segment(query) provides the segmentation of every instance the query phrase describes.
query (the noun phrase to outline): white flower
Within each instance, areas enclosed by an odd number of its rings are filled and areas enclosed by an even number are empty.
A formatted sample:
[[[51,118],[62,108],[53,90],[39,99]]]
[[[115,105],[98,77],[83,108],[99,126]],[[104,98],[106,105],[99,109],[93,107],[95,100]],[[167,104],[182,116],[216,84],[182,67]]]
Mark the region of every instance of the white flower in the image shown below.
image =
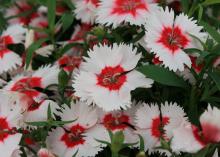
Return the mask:
[[[200,116],[200,121],[202,129],[203,137],[208,140],[206,141],[213,142],[220,142],[220,122],[219,124],[220,116],[220,110],[218,108],[214,107],[213,108],[209,105],[207,110]]]
[[[100,0],[100,5],[97,12],[97,22],[104,25],[108,26],[112,25],[114,28],[125,22],[125,23],[129,23],[132,25],[136,25],[140,26],[144,24],[150,16],[150,14],[158,9],[156,3],[153,2],[153,0],[104,0]]]
[[[97,10],[98,6],[99,0],[76,0],[75,3],[76,10],[75,8],[74,13],[76,14],[76,18],[82,21],[83,23],[92,24],[95,22],[96,16],[95,14]]]
[[[46,96],[46,95],[39,91],[34,88],[41,88],[43,89],[53,84],[58,84],[58,77],[59,69],[57,66],[53,66],[49,65],[47,66],[41,67],[31,75],[23,75],[17,76],[10,81],[4,88],[6,90],[13,91],[17,91],[26,94],[29,98],[33,98],[35,101],[39,102],[43,100]]]
[[[47,140],[47,144],[52,152],[56,155],[64,157],[72,157],[76,152],[78,157],[79,156],[95,156],[98,152],[98,151],[102,150],[101,145],[101,144],[96,141],[95,138],[98,139],[103,136],[104,131],[103,127],[94,125],[96,124],[98,119],[96,109],[81,102],[77,102],[72,104],[70,109],[67,105],[61,115],[62,121],[71,121],[75,120],[74,122],[70,123],[64,125],[64,128],[57,128],[51,132],[50,132],[48,137]]]
[[[170,153],[167,151],[159,149],[155,149],[156,147],[161,146],[160,143],[160,139],[162,138],[167,141],[169,141],[173,136],[172,130],[178,127],[180,123],[187,121],[187,119],[184,112],[182,108],[176,105],[178,104],[174,103],[171,103],[165,102],[165,104],[161,104],[160,110],[157,104],[153,104],[149,105],[145,104],[137,110],[136,115],[136,125],[138,128],[137,133],[138,133],[143,137],[145,144],[145,150],[148,150],[150,155],[153,152],[158,151],[162,153],[166,153],[166,155],[170,156]]]
[[[12,70],[22,65],[22,60],[20,56],[11,50],[6,47],[11,44],[16,44],[21,43],[23,42],[25,38],[24,33],[25,35],[25,30],[22,26],[18,25],[12,25],[14,26],[9,26],[7,30],[4,31],[0,37],[0,74],[4,73],[2,72],[7,72],[10,70]]]
[[[195,153],[206,146],[207,144],[212,143],[216,143],[220,142],[220,127],[219,123],[220,117],[220,111],[217,107],[212,108],[209,104],[207,112],[206,110],[200,117],[201,129],[201,130],[195,126],[191,124],[187,123],[183,123],[179,128],[175,129],[174,128],[173,135],[174,135],[171,143],[171,148],[175,151],[180,151],[184,152]]]
[[[139,72],[135,70],[133,70],[136,66],[142,54],[136,54],[137,50],[133,49],[131,45],[127,45],[121,44],[119,45],[115,44],[111,47],[105,45],[99,47],[94,45],[94,48],[88,52],[89,57],[85,57],[85,62],[81,63],[81,68],[79,74],[75,78],[73,82],[73,86],[75,90],[75,95],[81,98],[82,101],[86,101],[89,106],[92,102],[106,111],[118,110],[121,108],[125,109],[131,105],[131,97],[130,92],[138,87],[143,87],[148,88],[152,86],[153,80],[145,78],[145,76]]]
[[[190,69],[191,65],[191,61],[189,57],[182,49],[191,48],[198,48],[198,42],[191,35],[195,36],[203,41],[207,38],[206,34],[201,32],[202,27],[198,26],[194,20],[190,18],[183,14],[178,15],[175,19],[174,15],[174,11],[167,8],[165,10],[161,9],[160,11],[156,11],[149,19],[146,24],[146,31],[147,29],[145,40],[149,48],[151,48],[151,52],[156,54],[156,55],[165,67],[167,67],[171,70],[176,71],[178,70],[183,71],[186,64]]]
[[[1,156],[7,157],[11,157],[11,156],[16,149],[18,149],[22,134],[18,133],[17,133],[16,129],[19,129],[20,125],[20,121],[21,122],[23,117],[22,114],[24,112],[24,108],[25,104],[23,104],[22,97],[22,95],[18,93],[14,92],[8,92],[0,90],[0,101],[1,99],[0,108],[0,146]]]

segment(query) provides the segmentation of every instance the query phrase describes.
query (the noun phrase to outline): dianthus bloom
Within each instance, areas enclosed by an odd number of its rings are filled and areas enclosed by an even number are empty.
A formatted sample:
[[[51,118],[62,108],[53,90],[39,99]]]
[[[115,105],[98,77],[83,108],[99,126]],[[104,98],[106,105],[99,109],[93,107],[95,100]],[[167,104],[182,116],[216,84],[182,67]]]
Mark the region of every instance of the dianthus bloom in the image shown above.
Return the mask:
[[[173,136],[172,132],[174,128],[178,128],[179,124],[187,121],[187,119],[184,112],[182,108],[177,105],[176,103],[172,104],[173,103],[164,102],[166,103],[161,105],[160,110],[157,104],[153,104],[149,105],[145,104],[137,110],[136,115],[136,119],[137,133],[138,133],[143,137],[145,144],[145,150],[148,150],[150,154],[151,153],[155,151],[158,151],[162,153],[164,152],[168,155],[170,155],[171,154],[167,151],[161,149],[157,149],[155,148],[161,146],[160,141],[161,138],[167,141],[169,141]]]
[[[19,144],[22,136],[22,134],[16,132],[18,128],[19,130],[20,124],[23,118],[22,113],[24,112],[26,105],[22,100],[23,95],[20,94],[16,92],[12,92],[0,91],[0,101],[1,99],[0,108],[0,148],[1,156],[7,157],[11,157],[11,156],[15,150],[19,148]]]
[[[101,0],[100,5],[97,12],[97,22],[101,24],[106,24],[104,25],[108,26],[112,25],[114,27],[116,27],[123,23],[129,23],[133,25],[137,25],[140,26],[144,24],[147,20],[148,17],[150,17],[150,14],[158,9],[155,2],[152,0]]]
[[[48,146],[53,153],[61,157],[71,157],[75,154],[77,154],[77,156],[85,156],[83,157],[91,156],[95,156],[98,152],[98,151],[102,150],[101,146],[102,145],[95,140],[95,139],[99,139],[100,136],[103,136],[104,130],[104,129],[98,126],[95,126],[97,122],[98,118],[97,115],[96,108],[90,106],[90,107],[85,104],[81,102],[77,102],[72,104],[70,109],[67,105],[61,115],[62,120],[65,121],[74,121],[74,122],[66,124],[62,127],[57,127],[56,129],[49,133],[49,135],[47,139],[47,142]]]
[[[98,7],[99,1],[100,0],[76,0],[75,3],[76,10],[75,8],[74,13],[76,14],[76,18],[81,20],[83,23],[92,24],[95,22],[96,16],[96,14],[95,16]]]
[[[167,67],[171,70],[175,71],[180,70],[178,71],[183,71],[185,65],[191,68],[191,62],[190,57],[182,50],[188,48],[194,48],[198,47],[198,42],[191,36],[194,36],[202,40],[205,40],[206,34],[201,32],[202,27],[198,26],[194,20],[183,14],[177,15],[179,16],[174,17],[174,11],[167,8],[165,10],[161,9],[160,11],[156,11],[152,16],[146,23],[146,35],[145,40],[152,53],[155,53],[158,58],[162,63],[166,67]]]
[[[107,111],[117,110],[121,108],[125,109],[131,105],[131,97],[130,92],[138,87],[144,87],[148,88],[152,86],[153,80],[147,78],[142,74],[134,69],[136,66],[142,54],[136,54],[137,50],[130,45],[121,44],[119,45],[115,44],[111,47],[106,45],[102,46],[94,46],[94,48],[88,52],[89,57],[85,57],[85,62],[81,63],[81,68],[79,73],[75,78],[73,85],[75,91],[75,95],[81,98],[82,101],[86,101],[89,106],[92,102],[93,103]]]
[[[219,121],[220,117],[220,111],[218,108],[214,107],[212,108],[209,104],[207,111],[204,112],[200,117],[201,130],[195,126],[189,123],[184,123],[178,128],[173,131],[174,136],[173,137],[172,141],[171,146],[174,151],[180,151],[185,152],[194,153],[205,147],[207,144],[220,142],[220,125]]]
[[[10,70],[12,70],[22,65],[22,60],[20,56],[8,48],[9,45],[14,44],[22,43],[24,41],[25,37],[25,30],[22,26],[18,25],[14,25],[9,27],[8,28],[8,29],[4,31],[0,37],[0,74],[4,73],[2,72],[7,72]]]

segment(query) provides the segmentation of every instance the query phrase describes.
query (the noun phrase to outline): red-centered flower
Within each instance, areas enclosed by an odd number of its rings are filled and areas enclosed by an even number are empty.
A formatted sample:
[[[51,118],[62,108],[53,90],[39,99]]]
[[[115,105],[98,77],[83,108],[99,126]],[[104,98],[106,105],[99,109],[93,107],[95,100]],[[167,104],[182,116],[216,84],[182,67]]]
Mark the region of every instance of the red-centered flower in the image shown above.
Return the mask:
[[[78,124],[73,126],[69,129],[71,130],[65,131],[65,133],[61,138],[60,140],[64,142],[68,148],[72,148],[78,145],[80,145],[84,144],[85,140],[83,137],[83,133],[85,132],[85,128]]]
[[[188,45],[190,41],[189,40],[187,36],[183,34],[182,30],[178,27],[164,27],[162,31],[161,36],[158,41],[158,42],[162,44],[167,48],[169,49],[171,53],[179,52],[178,51],[179,49],[184,48]]]
[[[93,24],[95,22],[96,16],[95,14],[99,5],[99,0],[79,0],[81,1],[76,1],[75,4],[76,9],[74,11],[76,15],[76,18],[82,21],[82,23]]]
[[[141,135],[142,135],[146,144],[145,149],[149,151],[149,154],[155,151],[159,151],[164,152],[169,156],[171,154],[167,151],[164,151],[159,149],[155,149],[156,147],[160,147],[161,145],[160,139],[162,138],[167,141],[173,137],[173,130],[179,127],[180,123],[188,121],[186,117],[185,119],[185,114],[182,108],[180,107],[175,103],[171,103],[165,102],[165,103],[160,105],[160,110],[158,105],[150,104],[152,105],[145,104],[137,110],[136,115],[136,125],[138,129],[137,132]]]
[[[19,80],[12,86],[11,91],[16,91],[26,94],[28,96],[34,98],[32,97],[36,97],[41,93],[34,89],[36,87],[42,87],[42,83],[41,79],[43,78],[37,77],[26,77],[28,78],[23,78]]]
[[[101,73],[97,75],[97,85],[104,87],[110,90],[110,91],[113,90],[119,90],[124,83],[126,82],[126,78],[127,78],[125,74],[124,74],[125,72],[123,68],[119,65],[118,66],[112,67],[106,67],[103,69],[102,69]]]
[[[121,45],[113,44],[113,46],[104,45],[100,46],[96,45],[88,52],[88,57],[84,57],[85,61],[81,63],[80,70],[78,74],[77,74],[73,83],[73,86],[75,90],[75,95],[81,98],[81,100],[86,101],[89,106],[93,103],[102,108],[106,111],[118,110],[122,108],[125,109],[132,104],[131,100],[130,91],[131,91],[139,87],[149,88],[153,82],[152,80],[147,78],[139,72],[135,70],[137,63],[141,56],[140,54],[136,54],[137,50],[130,45],[120,44]]]
[[[127,128],[130,120],[129,121],[129,116],[125,114],[121,113],[123,114],[119,114],[113,115],[112,113],[108,113],[110,114],[105,115],[103,119],[103,122],[102,122],[106,129],[113,131],[118,130],[123,130]]]
[[[110,0],[106,1],[104,0],[100,0],[100,5],[98,8],[97,15],[97,19],[96,21],[101,24],[114,27],[114,28],[124,24],[128,24],[140,26],[144,24],[150,16],[150,14],[158,10],[158,8],[155,2],[147,0]]]
[[[116,0],[115,3],[115,5],[113,9],[112,8],[112,13],[110,14],[117,14],[119,15],[130,14],[135,17],[137,16],[137,10],[148,10],[147,2],[146,4],[145,1],[141,0]]]
[[[183,14],[179,14],[178,16],[174,16],[174,11],[168,8],[162,9],[153,13],[146,23],[145,27],[147,31],[146,30],[145,40],[147,44],[146,46],[151,50],[150,52],[155,54],[159,59],[165,67],[167,67],[175,72],[178,71],[184,71],[187,65],[190,69],[192,64],[190,58],[187,53],[185,53],[183,49],[192,48],[197,48],[199,49],[203,46],[191,36],[195,36],[203,41],[207,40],[206,39],[206,35],[202,31],[202,27],[198,26],[195,21]]]

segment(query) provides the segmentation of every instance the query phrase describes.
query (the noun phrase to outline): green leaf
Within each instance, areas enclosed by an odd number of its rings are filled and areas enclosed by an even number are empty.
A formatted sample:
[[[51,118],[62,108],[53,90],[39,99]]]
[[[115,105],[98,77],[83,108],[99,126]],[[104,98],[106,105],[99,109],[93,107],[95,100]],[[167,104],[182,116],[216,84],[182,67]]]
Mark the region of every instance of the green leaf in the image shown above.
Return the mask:
[[[206,6],[216,4],[220,4],[220,0],[207,0],[203,2],[202,5]]]
[[[198,21],[201,21],[203,14],[203,9],[202,5],[199,4],[199,8],[198,17]]]
[[[210,72],[209,75],[213,80],[216,84],[216,85],[220,91],[220,73],[218,72],[213,71],[215,72]]]
[[[144,151],[144,140],[142,136],[140,135],[139,134],[140,144],[140,151]]]
[[[52,116],[51,107],[49,103],[47,113],[48,120],[52,120],[53,119]]]
[[[64,32],[70,27],[74,20],[74,15],[73,17],[72,13],[64,13],[66,14],[62,15],[61,20],[62,20],[63,32]]]
[[[162,67],[157,66],[153,65],[146,65],[141,67],[137,69],[139,71],[145,75],[149,78],[150,78],[159,83],[165,85],[177,87],[186,88],[188,87],[188,85],[181,77],[177,76],[174,72],[170,71],[169,70]]]
[[[58,78],[59,86],[59,88],[64,89],[68,83],[69,80],[68,75],[63,69],[59,72]]]
[[[205,29],[213,38],[215,40],[219,43],[220,43],[220,35],[218,31],[207,23],[203,21],[200,21],[200,23]]]
[[[56,11],[56,0],[47,0],[48,14],[48,19],[49,27],[51,32],[54,32],[55,25]]]
[[[66,4],[72,11],[73,9],[74,11],[75,7],[71,1],[72,0],[62,0],[62,2]]]
[[[184,12],[187,13],[189,9],[189,1],[187,0],[181,0],[181,5],[183,9]]]
[[[77,155],[79,150],[77,148],[77,150],[72,157],[78,157],[75,155]]]
[[[49,40],[46,38],[42,39],[44,38],[40,39],[37,41],[31,44],[27,50],[26,61],[26,70],[28,68],[30,63],[31,63],[31,61],[33,54],[42,44],[43,43]]]
[[[46,121],[40,121],[36,122],[25,122],[26,124],[39,127],[42,126],[48,126],[48,122]]]

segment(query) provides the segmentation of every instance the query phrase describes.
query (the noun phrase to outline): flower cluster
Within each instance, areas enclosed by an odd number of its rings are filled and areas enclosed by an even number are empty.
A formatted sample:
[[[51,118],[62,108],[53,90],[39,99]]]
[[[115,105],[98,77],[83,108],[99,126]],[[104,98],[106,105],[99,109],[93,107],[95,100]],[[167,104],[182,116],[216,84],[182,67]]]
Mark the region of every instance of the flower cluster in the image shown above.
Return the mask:
[[[207,0],[199,2],[172,0],[47,0],[43,1],[19,0],[4,2],[0,8],[0,148],[2,156],[7,157],[102,157],[106,156],[119,157],[125,156],[148,157],[163,156],[172,157],[176,156],[181,157],[209,156],[218,157],[218,150],[220,146],[220,56],[219,50],[220,46],[219,22],[220,16],[218,1]]]

